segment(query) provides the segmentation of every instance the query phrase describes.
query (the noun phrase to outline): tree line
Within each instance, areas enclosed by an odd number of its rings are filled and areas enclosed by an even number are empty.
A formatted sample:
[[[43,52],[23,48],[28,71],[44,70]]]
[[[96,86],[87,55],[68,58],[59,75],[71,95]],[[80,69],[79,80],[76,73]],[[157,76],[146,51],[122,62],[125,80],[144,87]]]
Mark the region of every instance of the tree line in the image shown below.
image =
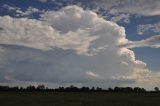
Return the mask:
[[[133,87],[135,88],[129,87],[117,87],[105,89],[103,89],[99,87],[91,87],[93,88],[85,87],[86,86],[79,88],[77,87],[72,85],[68,87],[64,87],[54,88],[56,89],[45,87],[45,85],[41,84],[37,86],[30,85],[26,87],[20,87],[16,86],[14,87],[4,86],[0,86],[0,91],[13,91],[28,92],[41,91],[56,92],[125,92],[123,93],[127,92],[125,93],[129,92],[127,93],[132,92],[138,93],[151,92],[159,92],[159,88],[157,87],[154,88],[154,91],[147,91],[146,89],[138,87]]]

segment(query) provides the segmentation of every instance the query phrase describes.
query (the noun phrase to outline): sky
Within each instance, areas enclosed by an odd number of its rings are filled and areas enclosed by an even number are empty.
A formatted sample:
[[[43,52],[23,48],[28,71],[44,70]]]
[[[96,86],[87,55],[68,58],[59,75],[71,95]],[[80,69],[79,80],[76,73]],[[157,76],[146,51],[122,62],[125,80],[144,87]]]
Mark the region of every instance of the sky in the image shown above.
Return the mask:
[[[81,0],[0,0],[0,85],[21,86],[43,84],[49,87],[67,86],[72,84],[79,87],[84,86],[98,86],[104,88],[119,86],[143,87],[147,89],[153,89],[155,86],[160,87],[160,7],[160,0]]]

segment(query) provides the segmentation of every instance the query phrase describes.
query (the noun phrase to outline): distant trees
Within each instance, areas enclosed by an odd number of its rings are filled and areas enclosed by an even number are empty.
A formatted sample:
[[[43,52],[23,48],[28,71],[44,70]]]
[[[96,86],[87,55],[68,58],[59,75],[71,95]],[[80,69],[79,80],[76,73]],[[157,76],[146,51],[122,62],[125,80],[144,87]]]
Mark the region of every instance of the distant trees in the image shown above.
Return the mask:
[[[155,92],[159,92],[160,91],[158,87],[156,87],[154,88]]]
[[[32,91],[36,90],[36,87],[31,85],[29,86],[28,87],[27,85],[26,90]],[[20,89],[23,90],[23,88]]]
[[[147,91],[143,88],[135,87],[136,88],[126,87],[116,87],[111,91],[116,92],[145,92]]]
[[[147,91],[143,88],[135,87],[134,90],[136,92],[145,92]]]
[[[14,87],[4,86],[0,86],[0,91],[15,91],[26,92],[41,91],[56,92],[111,92],[120,93],[118,92],[127,93],[133,92],[136,93],[142,93],[147,92],[144,88],[134,87],[136,88],[128,87],[117,87],[113,88],[103,89],[99,87],[93,87],[91,88],[83,86],[84,87],[79,88],[75,86],[72,85],[68,87],[61,87],[54,89],[48,88],[44,86],[46,85],[41,84],[37,86],[30,85],[24,88],[25,87]],[[154,92],[159,92],[159,88],[157,87],[155,87],[154,90]]]
[[[45,89],[45,85],[41,84],[42,85],[38,85],[37,88],[39,90],[44,90]]]
[[[0,86],[0,91],[18,91],[19,89],[20,88],[16,86],[16,87],[3,86]]]

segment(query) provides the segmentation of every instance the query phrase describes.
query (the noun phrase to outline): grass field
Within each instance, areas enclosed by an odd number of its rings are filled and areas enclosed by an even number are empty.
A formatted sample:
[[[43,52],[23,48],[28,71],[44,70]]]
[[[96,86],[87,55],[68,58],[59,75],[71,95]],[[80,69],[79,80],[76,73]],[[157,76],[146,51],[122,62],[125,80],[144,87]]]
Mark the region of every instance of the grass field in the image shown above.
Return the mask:
[[[24,92],[23,93],[17,92],[0,92],[0,106],[160,106],[160,94],[152,93],[100,93],[96,92],[90,93],[73,93],[61,92],[57,93],[45,92],[28,92],[30,93]]]

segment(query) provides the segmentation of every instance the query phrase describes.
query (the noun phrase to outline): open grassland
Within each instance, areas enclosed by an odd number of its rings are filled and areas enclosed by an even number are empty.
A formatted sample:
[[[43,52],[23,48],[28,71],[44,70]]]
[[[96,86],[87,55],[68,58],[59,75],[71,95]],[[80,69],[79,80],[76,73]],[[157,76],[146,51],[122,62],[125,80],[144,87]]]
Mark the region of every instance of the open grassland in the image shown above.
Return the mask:
[[[91,92],[82,93],[82,92],[39,92],[0,92],[0,106],[160,106],[160,94],[158,93],[117,93]]]

